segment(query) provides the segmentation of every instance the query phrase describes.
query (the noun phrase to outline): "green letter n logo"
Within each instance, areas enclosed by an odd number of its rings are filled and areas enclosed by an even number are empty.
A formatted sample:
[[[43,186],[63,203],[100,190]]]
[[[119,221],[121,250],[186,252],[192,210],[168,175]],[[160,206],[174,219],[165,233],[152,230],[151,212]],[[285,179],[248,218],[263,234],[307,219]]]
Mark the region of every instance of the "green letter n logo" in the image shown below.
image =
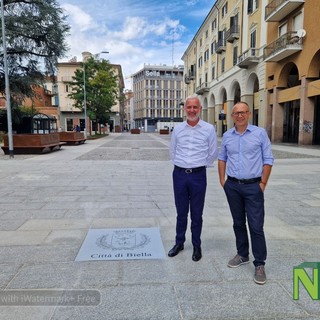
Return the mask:
[[[293,268],[293,299],[298,301],[299,297],[299,280],[302,283],[309,295],[313,300],[320,300],[319,294],[320,282],[319,274],[320,268],[320,262],[305,262]],[[305,270],[305,268],[312,269],[312,273],[313,281]]]

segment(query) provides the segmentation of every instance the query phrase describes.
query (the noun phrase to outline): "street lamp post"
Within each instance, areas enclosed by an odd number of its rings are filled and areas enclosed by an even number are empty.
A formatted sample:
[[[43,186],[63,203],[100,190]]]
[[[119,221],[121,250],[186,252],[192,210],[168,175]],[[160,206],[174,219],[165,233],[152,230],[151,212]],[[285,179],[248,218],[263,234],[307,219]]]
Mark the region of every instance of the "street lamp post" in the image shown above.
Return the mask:
[[[84,134],[86,140],[87,138],[87,105],[86,88],[86,76],[85,65],[85,61],[83,61],[83,85],[84,103],[83,101],[84,107]],[[101,51],[101,52],[93,56],[96,56],[102,53],[104,53],[108,54],[110,52],[106,51]]]
[[[86,92],[86,84],[85,67],[85,62],[83,62],[83,83],[84,105],[84,136],[86,140],[87,138],[87,109]]]
[[[5,1],[1,0],[1,9],[2,31],[3,53],[4,64],[5,82],[5,89],[6,103],[7,115],[8,137],[9,154],[10,158],[14,158],[13,140],[12,131],[12,122],[11,111],[10,90],[9,84],[8,67],[7,60],[6,39],[5,29],[4,14],[4,2]]]

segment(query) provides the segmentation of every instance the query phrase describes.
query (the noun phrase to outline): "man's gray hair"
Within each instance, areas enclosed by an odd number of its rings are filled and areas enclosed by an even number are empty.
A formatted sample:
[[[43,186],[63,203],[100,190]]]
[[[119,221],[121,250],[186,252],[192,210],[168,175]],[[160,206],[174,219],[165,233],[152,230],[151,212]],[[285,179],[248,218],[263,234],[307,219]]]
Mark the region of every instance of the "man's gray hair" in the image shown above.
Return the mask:
[[[186,98],[184,105],[185,105],[186,101],[190,99],[198,99],[198,100],[201,106],[201,102],[200,95],[199,95],[195,93],[191,95]]]

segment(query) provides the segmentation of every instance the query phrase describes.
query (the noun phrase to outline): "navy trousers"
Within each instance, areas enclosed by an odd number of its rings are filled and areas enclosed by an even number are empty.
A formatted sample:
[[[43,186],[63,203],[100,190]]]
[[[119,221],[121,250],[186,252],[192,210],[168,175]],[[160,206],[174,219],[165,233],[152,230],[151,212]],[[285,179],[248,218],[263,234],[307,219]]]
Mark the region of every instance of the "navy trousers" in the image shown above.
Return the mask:
[[[202,218],[207,184],[206,173],[206,168],[198,172],[186,173],[185,170],[181,169],[175,167],[173,173],[173,182],[175,202],[177,214],[176,229],[176,244],[180,245],[184,243],[186,238],[185,237],[188,221],[188,214],[190,209],[192,241],[193,246],[200,247],[201,245]]]
[[[233,227],[236,239],[237,252],[240,256],[247,257],[249,254],[249,242],[246,224],[246,219],[248,222],[251,240],[252,252],[255,260],[253,262],[255,266],[264,265],[267,255],[266,243],[264,233],[264,218],[265,214],[264,207],[264,195],[259,185],[259,182],[247,184],[241,184],[228,180],[227,180],[224,186],[224,190],[228,201],[233,220]]]

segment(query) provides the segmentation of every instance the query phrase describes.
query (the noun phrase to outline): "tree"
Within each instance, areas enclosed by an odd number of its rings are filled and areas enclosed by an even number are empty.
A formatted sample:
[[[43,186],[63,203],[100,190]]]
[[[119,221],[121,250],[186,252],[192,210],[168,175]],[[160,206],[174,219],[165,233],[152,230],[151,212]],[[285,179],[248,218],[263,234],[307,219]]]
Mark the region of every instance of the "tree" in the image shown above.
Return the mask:
[[[5,25],[7,49],[8,65],[8,70],[12,100],[18,104],[22,101],[24,97],[33,97],[32,85],[41,85],[45,75],[53,75],[55,71],[55,66],[59,58],[63,58],[68,49],[65,39],[70,29],[69,25],[66,22],[66,17],[63,13],[56,0],[4,0],[4,5]],[[5,90],[3,55],[0,54],[0,93],[4,94]],[[2,31],[0,37],[2,45]]]
[[[96,121],[96,123],[104,124],[103,120],[109,118],[109,114],[113,105],[115,105],[117,100],[119,100],[118,78],[114,73],[113,67],[108,60],[95,60],[92,56],[83,64],[81,69],[76,70],[73,80],[70,84],[72,91],[68,96],[75,101],[74,106],[82,110],[83,110],[84,96],[84,81],[85,83],[85,87],[87,111],[89,118]],[[84,77],[84,69],[85,67],[85,80]]]

